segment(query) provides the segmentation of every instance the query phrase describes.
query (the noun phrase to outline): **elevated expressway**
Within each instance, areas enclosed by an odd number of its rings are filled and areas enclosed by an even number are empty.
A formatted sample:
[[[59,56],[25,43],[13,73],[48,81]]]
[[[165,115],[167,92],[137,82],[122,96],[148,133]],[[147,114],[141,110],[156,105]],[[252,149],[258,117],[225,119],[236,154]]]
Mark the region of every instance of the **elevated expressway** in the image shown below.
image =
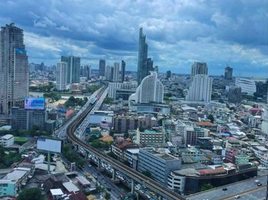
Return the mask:
[[[98,162],[104,162],[109,164],[113,167],[114,171],[119,171],[124,174],[128,176],[132,181],[131,192],[134,192],[134,183],[138,183],[141,184],[157,194],[162,198],[169,200],[185,200],[185,198],[174,192],[166,188],[155,181],[151,179],[129,167],[98,150],[90,146],[83,141],[76,137],[75,132],[76,130],[83,121],[94,107],[93,105],[103,103],[98,100],[103,101],[103,97],[101,100],[100,98],[105,90],[104,88],[98,92],[100,93],[96,95],[97,101],[87,107],[75,120],[71,122],[67,128],[67,137],[70,142],[77,148],[78,147],[82,148],[85,152],[98,158]]]

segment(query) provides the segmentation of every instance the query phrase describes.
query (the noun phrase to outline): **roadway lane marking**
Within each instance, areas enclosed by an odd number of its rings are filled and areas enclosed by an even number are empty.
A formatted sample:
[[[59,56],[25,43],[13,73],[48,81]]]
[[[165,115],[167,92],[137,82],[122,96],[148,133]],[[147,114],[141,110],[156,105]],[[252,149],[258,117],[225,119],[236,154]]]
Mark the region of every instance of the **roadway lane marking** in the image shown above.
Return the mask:
[[[263,186],[249,190],[245,191],[245,192],[234,195],[229,196],[224,198],[216,199],[219,200],[226,200],[231,199],[236,197],[234,196],[240,195],[242,198],[242,196],[250,193],[254,191],[258,191],[264,188],[266,188],[266,185]]]

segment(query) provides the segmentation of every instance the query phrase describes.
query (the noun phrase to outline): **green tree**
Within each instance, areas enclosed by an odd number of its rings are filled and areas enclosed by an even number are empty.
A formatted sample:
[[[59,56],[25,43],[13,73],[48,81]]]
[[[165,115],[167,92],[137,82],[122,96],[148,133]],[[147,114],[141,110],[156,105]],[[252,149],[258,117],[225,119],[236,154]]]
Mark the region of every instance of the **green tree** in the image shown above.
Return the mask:
[[[111,194],[106,192],[104,198],[107,200],[111,199]]]
[[[213,188],[213,186],[209,183],[205,183],[207,184],[203,184],[201,187],[201,191],[205,191]]]
[[[101,148],[101,146],[102,146],[100,141],[97,139],[95,140],[94,140],[91,142],[91,146],[95,148]]]
[[[17,200],[45,200],[45,198],[42,194],[42,192],[40,188],[28,188],[30,189],[25,189],[21,191],[23,192],[20,192],[18,197]]]

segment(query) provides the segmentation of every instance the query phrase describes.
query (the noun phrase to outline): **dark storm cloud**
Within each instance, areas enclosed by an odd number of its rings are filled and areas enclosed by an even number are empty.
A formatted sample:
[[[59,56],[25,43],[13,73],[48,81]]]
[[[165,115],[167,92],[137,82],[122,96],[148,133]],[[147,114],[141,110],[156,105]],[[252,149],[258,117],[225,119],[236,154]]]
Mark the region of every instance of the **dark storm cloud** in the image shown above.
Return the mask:
[[[136,70],[135,61],[137,55],[138,29],[142,26],[148,39],[149,47],[149,55],[154,58],[155,63],[164,70],[168,68],[172,70],[182,69],[187,70],[194,60],[201,60],[219,66],[218,61],[223,67],[228,63],[234,66],[248,65],[253,69],[264,69],[268,62],[266,57],[268,42],[267,1],[259,0],[250,1],[246,0],[190,0],[154,0],[150,1],[144,0],[127,0],[123,1],[115,0],[40,0],[36,1],[30,0],[2,0],[0,11],[1,24],[13,22],[24,29],[26,43],[30,59],[35,60],[51,60],[50,64],[55,63],[61,54],[72,54],[80,56],[91,63],[97,63],[98,58],[106,58],[112,61],[125,59],[131,63],[127,66]]]

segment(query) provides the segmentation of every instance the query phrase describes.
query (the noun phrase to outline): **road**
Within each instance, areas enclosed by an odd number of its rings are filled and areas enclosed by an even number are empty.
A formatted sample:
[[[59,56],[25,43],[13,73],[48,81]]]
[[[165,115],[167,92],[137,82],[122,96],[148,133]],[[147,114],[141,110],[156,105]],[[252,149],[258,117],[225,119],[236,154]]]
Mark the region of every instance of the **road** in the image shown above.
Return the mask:
[[[86,173],[89,174],[94,177],[94,176],[98,178],[97,179],[95,178],[97,182],[108,190],[111,195],[112,199],[117,200],[120,194],[127,195],[124,190],[120,189],[111,179],[107,177],[102,173],[97,170],[96,167],[87,163],[88,164],[85,164],[82,170]]]
[[[112,167],[121,172],[128,175],[134,181],[142,184],[146,187],[147,187],[152,191],[162,196],[167,199],[172,200],[184,200],[185,198],[180,195],[179,194],[164,187],[157,182],[151,179],[129,167],[124,165],[120,162],[116,160],[94,148],[90,146],[83,141],[76,137],[74,133],[79,124],[83,122],[83,121],[86,117],[93,107],[94,106],[90,106],[85,110],[84,110],[82,114],[68,126],[67,130],[67,134],[69,141],[73,143],[73,145],[77,145],[85,150],[91,154],[95,155],[97,157],[101,160],[106,163],[109,163]]]
[[[192,200],[219,200],[230,199],[234,199],[236,195],[240,195],[241,197],[245,195],[248,196],[244,199],[251,200],[255,200],[257,199],[253,197],[255,193],[256,190],[261,190],[262,187],[257,186],[255,182],[258,179],[263,186],[266,185],[266,176],[261,176],[263,177],[258,177],[251,179],[246,180],[224,186],[209,190],[209,191],[196,194],[187,197],[187,199]],[[266,195],[261,196],[262,193],[258,193],[258,197],[259,195],[261,197],[257,200],[261,200]],[[227,189],[226,191],[221,190],[224,188],[228,188]]]

